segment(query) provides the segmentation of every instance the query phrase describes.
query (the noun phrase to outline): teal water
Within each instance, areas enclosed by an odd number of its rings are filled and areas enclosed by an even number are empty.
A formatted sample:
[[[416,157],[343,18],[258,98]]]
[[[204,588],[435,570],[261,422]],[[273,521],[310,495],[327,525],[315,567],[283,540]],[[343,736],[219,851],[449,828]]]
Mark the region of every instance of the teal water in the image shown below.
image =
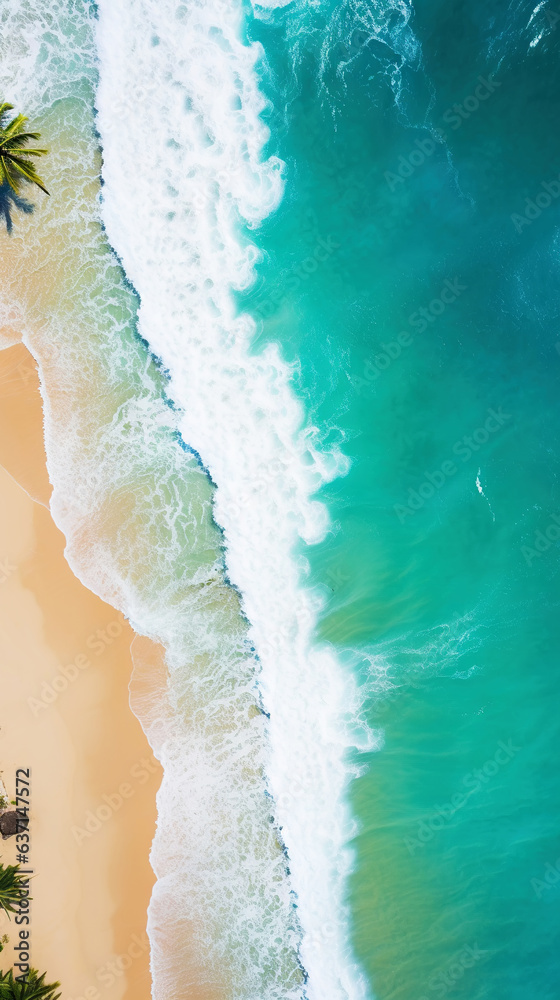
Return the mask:
[[[260,322],[255,351],[274,340],[297,366],[296,386],[325,442],[339,441],[352,462],[350,473],[322,490],[334,524],[324,544],[303,550],[311,579],[328,598],[319,630],[360,677],[369,725],[383,734],[383,748],[359,759],[368,768],[350,789],[360,826],[349,893],[354,947],[379,1000],[557,998],[560,913],[558,739],[558,547],[560,512],[558,481],[560,342],[559,309],[560,138],[557,126],[559,17],[550,6],[452,1],[418,5],[362,3],[283,8],[248,20],[248,35],[265,47],[260,79],[271,104],[264,117],[271,131],[269,150],[286,162],[286,192],[280,208],[251,237],[263,251],[255,287],[239,300]]]
[[[374,733],[376,750],[354,754],[361,773],[348,790],[357,825],[348,895],[353,946],[378,1000],[557,998],[560,888],[559,788],[556,774],[558,617],[556,589],[560,528],[556,388],[560,372],[558,277],[560,161],[556,119],[560,15],[551,6],[373,2],[302,4],[244,10],[247,40],[262,43],[259,83],[269,102],[262,115],[270,131],[267,152],[285,163],[283,196],[254,139],[260,108],[234,5],[100,0],[98,23],[89,4],[24,0],[1,11],[5,37],[0,72],[8,96],[38,119],[49,143],[50,203],[18,221],[4,269],[1,320],[22,331],[41,368],[54,515],[67,534],[69,562],[87,583],[127,614],[138,632],[164,642],[171,677],[166,691],[153,691],[139,712],[167,774],[158,799],[159,830],[152,856],[159,878],[149,916],[154,998],[212,984],[217,996],[253,999],[360,995],[343,936],[336,927],[346,825],[339,818],[338,797],[345,779],[336,754],[349,743],[337,712],[340,690],[349,692],[328,657],[306,647],[309,616],[288,551],[303,522],[314,521],[302,468],[319,442],[331,458],[340,446],[352,467],[320,492],[333,521],[325,542],[298,550],[325,605],[317,634],[360,685],[362,721]],[[279,343],[313,433],[309,452],[293,439],[291,400],[280,364],[260,367],[255,356]],[[246,329],[230,322],[229,290],[246,283],[237,300],[259,323],[249,360],[244,354]],[[239,234],[260,249],[256,282],[235,241]],[[33,278],[42,269],[54,278],[42,287]],[[104,187],[96,187],[102,153]]]

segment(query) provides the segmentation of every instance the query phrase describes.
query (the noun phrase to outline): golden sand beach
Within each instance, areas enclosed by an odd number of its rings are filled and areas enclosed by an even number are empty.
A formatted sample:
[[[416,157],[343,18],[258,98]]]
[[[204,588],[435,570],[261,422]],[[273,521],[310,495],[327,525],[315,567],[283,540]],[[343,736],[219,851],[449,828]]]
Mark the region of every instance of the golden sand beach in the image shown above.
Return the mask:
[[[49,486],[43,444],[41,403],[34,360],[19,343],[0,352],[0,654],[2,666],[0,709],[0,770],[10,798],[15,795],[15,772],[19,767],[30,771],[30,865],[33,870],[30,936],[32,965],[62,983],[64,1000],[146,1000],[150,995],[149,953],[146,932],[146,913],[154,878],[148,859],[156,821],[155,797],[162,773],[130,708],[128,687],[132,668],[130,646],[134,633],[118,612],[87,590],[73,574],[64,558],[64,540],[48,511]],[[12,966],[19,927],[2,915],[0,930],[11,938],[0,958],[0,968]],[[15,862],[15,837],[0,843],[3,864]]]

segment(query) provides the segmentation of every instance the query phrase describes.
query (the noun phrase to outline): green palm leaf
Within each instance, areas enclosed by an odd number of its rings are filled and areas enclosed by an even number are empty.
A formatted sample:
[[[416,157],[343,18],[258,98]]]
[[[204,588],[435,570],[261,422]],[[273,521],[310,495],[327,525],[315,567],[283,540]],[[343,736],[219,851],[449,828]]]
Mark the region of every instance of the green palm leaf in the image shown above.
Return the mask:
[[[15,904],[19,903],[23,889],[27,889],[27,885],[22,885],[22,883],[27,883],[27,878],[22,875],[19,870],[20,865],[3,867],[0,863],[0,910],[4,910],[9,917],[10,912],[15,912]],[[2,995],[0,992],[0,1000]]]
[[[48,195],[49,193],[44,183],[38,174],[32,161],[29,157],[39,157],[44,155],[49,151],[39,148],[28,148],[28,142],[40,140],[40,132],[25,132],[25,125],[28,120],[23,114],[18,114],[9,122],[9,113],[14,110],[10,103],[0,103],[0,185],[8,185],[14,193],[19,194],[23,182],[35,184]]]
[[[34,183],[39,187],[47,194],[49,193],[38,175],[32,162],[21,157],[12,154],[8,157],[2,155],[0,150],[0,162],[2,165],[7,182],[15,192],[19,191],[18,183],[21,178],[29,182]]]
[[[61,983],[48,984],[44,983],[46,972],[39,976],[35,970],[30,970],[26,983],[18,982],[14,979],[13,970],[4,973],[0,971],[0,1000],[59,1000],[61,994],[56,992]]]
[[[27,142],[31,139],[36,140],[40,138],[40,133],[21,133],[16,136],[10,138],[6,140],[4,145],[6,149],[21,149],[25,148]],[[48,150],[41,150],[42,153],[46,153]],[[26,149],[26,155],[31,151]]]
[[[24,124],[27,120],[27,118],[21,114],[19,114],[4,128],[5,135],[9,137],[18,133],[21,131]]]

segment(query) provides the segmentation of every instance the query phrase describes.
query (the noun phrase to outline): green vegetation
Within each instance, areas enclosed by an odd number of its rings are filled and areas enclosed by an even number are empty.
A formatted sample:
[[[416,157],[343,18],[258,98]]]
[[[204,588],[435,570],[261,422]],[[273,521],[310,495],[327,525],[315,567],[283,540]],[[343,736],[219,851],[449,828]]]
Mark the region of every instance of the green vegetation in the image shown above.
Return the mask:
[[[61,994],[56,992],[61,984],[57,982],[50,984],[45,983],[46,973],[40,974],[32,968],[25,976],[14,978],[13,968],[6,972],[0,971],[0,1000],[59,1000]],[[0,864],[0,910],[4,910],[8,916],[15,910],[14,904],[18,903],[23,887],[21,883],[28,881],[19,871],[19,866],[4,866]],[[7,935],[3,935],[0,941],[0,953],[8,940]]]
[[[27,883],[28,878],[19,873],[20,865],[13,866],[9,865],[5,867],[0,863],[0,911],[4,910],[9,917],[11,912],[15,912],[15,906],[20,900],[22,891],[27,887],[21,883]],[[2,994],[0,991],[0,1000],[2,1000]]]
[[[9,112],[15,109],[8,103],[0,103],[0,185],[7,185],[15,195],[19,195],[23,182],[35,184],[48,195],[49,194],[43,182],[37,173],[33,161],[28,157],[39,157],[45,155],[49,150],[37,148],[28,148],[28,142],[40,140],[40,133],[24,131],[28,119],[21,113],[9,120]]]
[[[46,972],[39,976],[36,970],[30,970],[25,982],[20,982],[13,978],[13,970],[4,973],[0,970],[0,1000],[59,1000],[61,994],[56,992],[61,983],[45,984]]]

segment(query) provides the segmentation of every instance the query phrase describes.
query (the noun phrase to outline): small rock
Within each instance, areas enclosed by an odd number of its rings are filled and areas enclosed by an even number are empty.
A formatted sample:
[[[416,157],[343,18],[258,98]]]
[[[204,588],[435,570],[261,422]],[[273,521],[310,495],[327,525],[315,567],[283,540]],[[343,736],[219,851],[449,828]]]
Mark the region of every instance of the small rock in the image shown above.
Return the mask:
[[[11,811],[3,812],[0,816],[0,831],[2,835],[2,839],[7,839],[16,834],[18,822],[17,811]]]

